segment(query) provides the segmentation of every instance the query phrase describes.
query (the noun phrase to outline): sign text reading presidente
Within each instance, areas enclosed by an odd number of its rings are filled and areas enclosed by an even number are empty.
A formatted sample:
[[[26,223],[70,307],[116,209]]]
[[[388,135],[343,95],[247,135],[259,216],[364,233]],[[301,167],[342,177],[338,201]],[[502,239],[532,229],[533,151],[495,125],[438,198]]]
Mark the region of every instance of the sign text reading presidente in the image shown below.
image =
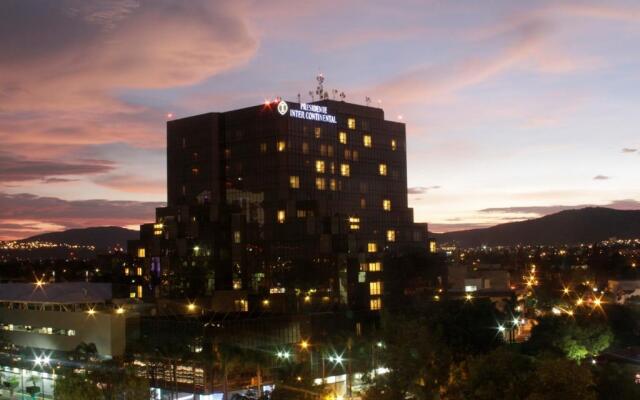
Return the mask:
[[[327,106],[321,106],[312,104],[300,103],[300,109],[298,110],[291,109],[289,112],[290,116],[303,119],[319,121],[323,122],[336,123],[336,117],[333,115],[327,115]]]

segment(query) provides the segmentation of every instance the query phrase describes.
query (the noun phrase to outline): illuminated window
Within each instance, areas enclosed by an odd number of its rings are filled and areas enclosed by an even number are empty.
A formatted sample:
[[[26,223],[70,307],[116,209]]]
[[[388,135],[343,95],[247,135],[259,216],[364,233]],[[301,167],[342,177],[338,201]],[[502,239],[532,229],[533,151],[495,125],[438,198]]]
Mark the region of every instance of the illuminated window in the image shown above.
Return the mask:
[[[325,171],[325,162],[321,160],[317,160],[315,166],[317,174],[318,173],[324,173]]]
[[[197,176],[199,172],[199,169],[194,167],[193,169],[192,167],[191,173],[192,171],[192,175]]]
[[[334,153],[334,149],[332,145],[328,145],[327,148],[327,154],[329,157],[333,157]]]
[[[429,242],[429,249],[430,253],[436,253],[437,251],[437,246],[436,242],[432,240],[432,241]]]
[[[321,144],[320,147],[320,152],[321,156],[326,156],[327,154],[327,146],[325,144]]]
[[[344,176],[350,176],[350,168],[349,164],[341,164],[340,169],[341,175]]]
[[[351,159],[351,150],[347,149],[345,149],[344,152],[344,158],[348,160]]]
[[[379,174],[383,176],[386,176],[387,174],[387,165],[385,164],[379,164]]]
[[[125,268],[124,271],[125,276],[128,276],[130,271],[129,268]]]
[[[354,150],[353,153],[353,159],[354,161],[358,161],[359,155],[357,150]]]
[[[386,211],[390,211],[391,209],[391,200],[385,199],[383,201],[383,209]]]
[[[278,152],[282,152],[285,151],[286,147],[286,142],[284,141],[278,141],[277,144],[277,148]]]
[[[154,225],[154,234],[155,236],[159,236],[162,235],[163,231],[163,224],[161,223],[157,223],[155,224]]]
[[[396,238],[396,234],[395,230],[387,230],[387,235],[386,233],[387,241],[391,242],[395,242]]]
[[[330,179],[330,190],[332,191],[336,191],[337,187],[336,184],[336,180],[334,179]]]
[[[309,152],[309,144],[305,142],[303,142],[302,145],[302,150],[303,154],[308,154]]]
[[[314,134],[315,138],[321,138],[322,131],[320,127],[315,127],[314,130]]]
[[[375,299],[370,299],[370,310],[380,310],[382,307],[382,300],[379,298],[373,298]]]
[[[300,181],[299,176],[290,176],[290,187],[294,189],[296,189],[300,188]]]
[[[392,139],[391,142],[391,147],[394,152],[397,148],[397,141],[394,139]]]
[[[236,311],[241,312],[247,312],[248,310],[248,301],[244,299],[240,299],[242,300],[234,300],[234,306]]]
[[[302,210],[298,209],[297,212],[297,217],[300,218],[305,218],[307,215],[307,210]]]
[[[284,223],[285,221],[286,215],[285,210],[278,210],[277,213],[277,219],[278,223]]]
[[[232,288],[235,290],[241,290],[242,288],[242,280],[240,279],[233,279],[232,282]]]
[[[267,151],[267,143],[261,143],[260,146],[260,152],[262,153],[266,153]]]
[[[326,188],[326,182],[324,178],[316,178],[316,188],[319,190],[325,190]]]
[[[233,235],[233,239],[234,243],[239,244],[241,243],[241,232],[239,231],[234,231]]]
[[[347,144],[347,133],[345,132],[339,132],[339,142],[343,144]]]
[[[137,267],[136,271],[138,276],[142,276],[143,270],[142,272],[142,267]]]
[[[363,135],[363,143],[365,147],[372,147],[372,137],[369,135]]]
[[[360,228],[359,222],[360,224],[360,218],[358,217],[349,217],[348,221],[349,223],[349,228],[352,230],[359,230]]]
[[[382,269],[382,263],[380,262],[372,262],[368,263],[368,270],[371,272],[380,272]]]
[[[355,118],[348,118],[347,123],[349,129],[356,129],[356,122]]]
[[[366,200],[364,197],[360,199],[360,207],[361,209],[365,209],[366,207]]]
[[[142,298],[143,296],[143,289],[142,285],[138,285],[137,288],[137,296],[138,298]]]
[[[145,248],[138,248],[137,255],[140,258],[145,258],[146,253]]]
[[[369,242],[367,248],[368,252],[372,253],[377,252],[377,243],[373,242]]]
[[[370,282],[369,287],[370,285],[370,295],[381,295],[382,293],[382,282],[378,281],[374,281],[376,282]]]

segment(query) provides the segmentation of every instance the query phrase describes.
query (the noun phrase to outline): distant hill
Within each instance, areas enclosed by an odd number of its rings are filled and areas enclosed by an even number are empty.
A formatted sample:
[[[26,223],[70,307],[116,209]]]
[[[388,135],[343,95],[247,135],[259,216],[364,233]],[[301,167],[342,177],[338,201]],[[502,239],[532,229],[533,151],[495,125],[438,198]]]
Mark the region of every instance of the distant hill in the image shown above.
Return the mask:
[[[487,228],[451,232],[432,235],[440,242],[454,242],[463,247],[472,247],[484,245],[492,246],[499,245],[551,245],[589,243],[608,239],[612,237],[621,238],[640,238],[640,210],[619,210],[597,207],[591,207],[575,210],[568,210],[538,218],[529,220],[502,224]]]
[[[114,226],[108,226],[104,227],[94,227],[78,229],[72,229],[64,231],[41,234],[21,240],[25,242],[34,241],[43,241],[55,243],[64,243],[82,245],[92,245],[101,250],[119,245],[125,248],[128,240],[138,239],[139,235],[138,231],[128,229]]]

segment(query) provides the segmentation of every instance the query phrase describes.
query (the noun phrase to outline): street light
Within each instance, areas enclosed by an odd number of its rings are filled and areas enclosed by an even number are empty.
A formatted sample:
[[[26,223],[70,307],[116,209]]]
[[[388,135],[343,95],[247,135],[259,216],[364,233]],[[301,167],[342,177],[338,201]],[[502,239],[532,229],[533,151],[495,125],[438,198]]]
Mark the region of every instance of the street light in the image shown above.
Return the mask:
[[[302,340],[300,344],[300,346],[303,350],[307,350],[309,346],[309,342],[306,340]]]

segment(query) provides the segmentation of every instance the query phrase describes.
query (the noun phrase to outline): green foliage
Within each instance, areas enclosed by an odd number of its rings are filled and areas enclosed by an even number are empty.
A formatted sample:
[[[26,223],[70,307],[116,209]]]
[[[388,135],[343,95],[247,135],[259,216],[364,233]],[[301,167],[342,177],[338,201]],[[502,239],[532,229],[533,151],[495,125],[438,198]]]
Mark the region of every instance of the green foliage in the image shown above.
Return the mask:
[[[594,370],[598,399],[603,400],[629,400],[640,399],[640,384],[635,384],[635,375],[638,371],[637,367],[623,364],[608,364],[596,367]]]
[[[584,365],[579,365],[572,361],[562,358],[543,358],[537,361],[534,373],[534,382],[527,400],[596,400],[596,394],[594,390],[594,383],[592,374],[588,367]]]
[[[534,360],[529,357],[520,354],[506,347],[501,347],[485,355],[479,356],[470,361],[468,369],[468,376],[464,391],[467,398],[472,398],[478,400],[509,399],[525,399],[534,385],[532,372]]]
[[[55,382],[54,391],[54,398],[57,400],[75,400],[98,399],[102,399],[102,394],[97,385],[85,376],[70,371],[64,374],[59,375]]]
[[[574,318],[570,317],[551,317],[541,318],[538,325],[533,329],[531,338],[526,347],[534,353],[551,349],[560,352],[568,358],[579,362],[590,356],[595,356],[609,347],[613,339],[613,335],[606,322],[597,317],[585,315],[578,315]]]

